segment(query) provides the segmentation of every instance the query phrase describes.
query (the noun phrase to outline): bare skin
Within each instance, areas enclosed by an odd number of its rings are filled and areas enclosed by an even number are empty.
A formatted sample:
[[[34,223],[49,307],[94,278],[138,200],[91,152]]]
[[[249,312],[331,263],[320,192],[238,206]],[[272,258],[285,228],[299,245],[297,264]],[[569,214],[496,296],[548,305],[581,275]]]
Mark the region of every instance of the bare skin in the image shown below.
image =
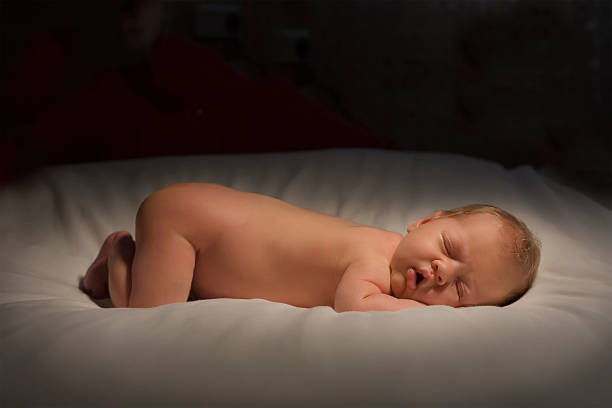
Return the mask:
[[[410,226],[406,236],[300,208],[271,197],[238,191],[217,185],[191,183],[168,186],[150,195],[140,206],[136,219],[136,241],[124,230],[109,235],[83,280],[83,289],[94,298],[106,296],[107,286],[114,307],[147,307],[186,301],[191,293],[198,299],[225,298],[260,298],[301,307],[330,306],[339,312],[353,310],[383,310],[392,311],[434,303],[461,306],[451,298],[457,280],[469,281],[476,292],[489,293],[489,286],[500,294],[513,287],[512,270],[486,275],[484,270],[492,262],[498,263],[498,252],[483,247],[464,245],[464,254],[470,254],[469,249],[489,250],[492,259],[468,258],[442,264],[442,256],[430,245],[410,255],[418,246],[406,240],[414,229],[431,222],[422,237],[434,241],[437,228],[452,230],[455,240],[477,240],[475,244],[501,248],[502,244],[487,236],[480,244],[479,235],[494,234],[498,226],[486,217],[470,223],[443,223],[434,215]],[[417,287],[416,270],[422,279]],[[478,304],[477,295],[468,300]],[[395,297],[392,289],[392,274],[394,278]],[[409,298],[413,293],[420,301]]]

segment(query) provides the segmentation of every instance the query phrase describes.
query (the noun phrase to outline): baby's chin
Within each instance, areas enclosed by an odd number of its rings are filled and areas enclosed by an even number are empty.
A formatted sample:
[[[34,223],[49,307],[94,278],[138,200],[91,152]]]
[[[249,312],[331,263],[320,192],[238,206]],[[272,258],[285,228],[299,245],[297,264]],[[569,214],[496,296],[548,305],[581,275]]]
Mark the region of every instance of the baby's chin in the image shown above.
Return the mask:
[[[394,297],[399,298],[409,298],[407,295],[407,281],[405,275],[397,271],[393,271],[391,275],[391,281],[390,279],[391,287],[391,292]]]

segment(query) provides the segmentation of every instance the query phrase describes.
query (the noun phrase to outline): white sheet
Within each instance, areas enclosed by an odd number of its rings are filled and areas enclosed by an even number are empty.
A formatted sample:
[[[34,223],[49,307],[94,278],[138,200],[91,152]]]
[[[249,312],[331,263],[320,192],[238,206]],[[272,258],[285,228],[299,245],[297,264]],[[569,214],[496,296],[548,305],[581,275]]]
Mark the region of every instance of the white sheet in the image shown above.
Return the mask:
[[[0,192],[0,381],[2,406],[65,405],[73,406],[194,405],[252,405],[315,406],[337,404],[343,406],[610,406],[612,398],[606,386],[612,383],[610,301],[612,293],[611,249],[612,212],[578,193],[544,179],[528,166],[509,171],[495,164],[447,154],[408,153],[361,150],[332,150],[318,152],[225,156],[176,157],[55,167],[25,183]],[[413,219],[443,208],[484,201],[505,208],[526,221],[543,242],[543,261],[533,289],[518,302],[506,308],[480,307],[462,309],[434,306],[394,312],[338,313],[327,307],[302,309],[261,300],[218,299],[168,305],[150,309],[102,309],[77,289],[77,284],[107,234],[116,229],[132,230],[137,206],[149,193],[167,184],[187,181],[213,182],[248,191],[269,194],[304,207],[399,232]]]

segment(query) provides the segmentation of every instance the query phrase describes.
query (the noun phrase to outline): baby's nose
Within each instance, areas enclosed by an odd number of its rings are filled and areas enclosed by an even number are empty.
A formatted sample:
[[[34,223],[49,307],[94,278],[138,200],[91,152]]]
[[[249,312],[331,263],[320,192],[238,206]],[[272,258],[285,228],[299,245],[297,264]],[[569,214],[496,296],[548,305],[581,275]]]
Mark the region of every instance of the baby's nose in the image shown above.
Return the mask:
[[[435,260],[433,263],[432,261],[432,271],[431,278],[434,282],[435,284],[439,285],[440,283],[439,284],[440,275],[439,266]]]
[[[432,269],[434,282],[438,285],[441,286],[446,284],[449,278],[448,276],[449,272],[445,266],[441,262],[436,260],[432,262]]]

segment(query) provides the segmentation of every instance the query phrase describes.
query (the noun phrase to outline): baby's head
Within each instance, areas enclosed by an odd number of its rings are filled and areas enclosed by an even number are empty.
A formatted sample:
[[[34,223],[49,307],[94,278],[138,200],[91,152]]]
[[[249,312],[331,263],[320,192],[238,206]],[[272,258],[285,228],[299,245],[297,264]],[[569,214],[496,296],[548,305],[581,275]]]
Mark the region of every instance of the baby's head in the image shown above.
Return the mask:
[[[399,298],[409,298],[428,304],[443,304],[453,306],[494,305],[501,306],[508,305],[522,296],[532,285],[540,261],[540,244],[524,223],[502,209],[487,205],[475,204],[446,211],[439,211],[430,216],[417,220],[407,228],[407,233],[398,246],[391,261],[391,290],[393,295]]]

